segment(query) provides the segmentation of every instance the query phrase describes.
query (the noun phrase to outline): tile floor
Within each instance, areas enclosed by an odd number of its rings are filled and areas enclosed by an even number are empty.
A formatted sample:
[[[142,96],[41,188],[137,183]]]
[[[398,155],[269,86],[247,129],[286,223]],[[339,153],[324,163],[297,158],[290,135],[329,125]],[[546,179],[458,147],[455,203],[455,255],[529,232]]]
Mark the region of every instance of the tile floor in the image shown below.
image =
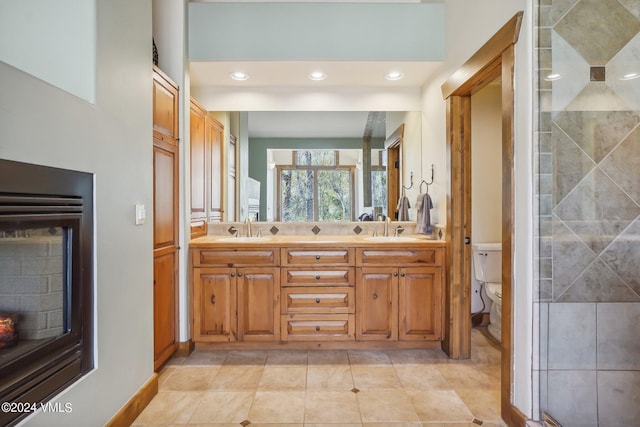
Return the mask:
[[[466,361],[449,360],[441,350],[335,350],[299,351],[286,350],[244,351],[216,351],[196,350],[189,358],[172,358],[160,373],[158,394],[134,422],[133,426],[212,427],[250,426],[289,427],[444,427],[505,426],[500,419],[500,351],[481,327],[472,330],[472,358]]]

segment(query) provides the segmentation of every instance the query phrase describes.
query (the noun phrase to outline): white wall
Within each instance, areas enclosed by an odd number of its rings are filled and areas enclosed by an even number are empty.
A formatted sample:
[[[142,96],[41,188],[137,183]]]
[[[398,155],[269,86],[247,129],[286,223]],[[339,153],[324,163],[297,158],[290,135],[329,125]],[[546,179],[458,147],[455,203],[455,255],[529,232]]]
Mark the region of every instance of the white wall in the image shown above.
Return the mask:
[[[502,156],[502,134],[501,89],[500,85],[491,85],[474,94],[471,98],[471,122],[472,194],[471,200],[472,212],[472,242],[501,242],[502,232],[502,170],[501,166]]]
[[[0,62],[0,158],[85,171],[95,174],[95,233],[96,369],[53,400],[72,404],[73,411],[67,414],[37,413],[23,424],[31,426],[103,426],[120,408],[153,374],[152,251],[152,185],[151,0],[97,2],[97,75],[92,76],[96,82],[96,104],[89,103]],[[142,226],[134,226],[134,206],[142,202],[147,208],[148,222]],[[66,10],[52,8],[49,19],[64,19]]]
[[[0,1],[0,61],[4,62],[90,102],[95,102],[96,38],[95,0],[58,0],[54,2],[42,0]]]
[[[512,338],[514,352],[512,401],[515,406],[526,415],[531,415],[532,401],[531,383],[533,258],[532,177],[532,117],[533,113],[532,88],[532,0],[480,0],[472,2],[463,2],[455,0],[445,0],[445,61],[440,73],[423,86],[423,171],[427,164],[435,163],[436,182],[432,194],[442,222],[446,213],[446,185],[447,179],[446,158],[445,107],[440,88],[441,84],[510,19],[519,11],[525,11],[524,20],[516,46],[515,83],[516,102],[515,129],[515,168],[514,184],[517,189],[515,197],[515,216],[514,263],[513,268],[515,288],[513,298],[514,331],[519,331]]]

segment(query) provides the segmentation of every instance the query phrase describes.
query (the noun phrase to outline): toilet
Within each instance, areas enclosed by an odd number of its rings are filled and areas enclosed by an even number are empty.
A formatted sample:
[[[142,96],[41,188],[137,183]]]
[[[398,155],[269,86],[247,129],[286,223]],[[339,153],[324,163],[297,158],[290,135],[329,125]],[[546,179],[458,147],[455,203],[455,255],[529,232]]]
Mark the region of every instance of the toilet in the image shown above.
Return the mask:
[[[476,243],[472,247],[475,278],[483,285],[486,293],[492,303],[490,309],[488,331],[496,340],[501,341],[502,293],[502,289],[501,278],[502,274],[501,261],[501,243]]]

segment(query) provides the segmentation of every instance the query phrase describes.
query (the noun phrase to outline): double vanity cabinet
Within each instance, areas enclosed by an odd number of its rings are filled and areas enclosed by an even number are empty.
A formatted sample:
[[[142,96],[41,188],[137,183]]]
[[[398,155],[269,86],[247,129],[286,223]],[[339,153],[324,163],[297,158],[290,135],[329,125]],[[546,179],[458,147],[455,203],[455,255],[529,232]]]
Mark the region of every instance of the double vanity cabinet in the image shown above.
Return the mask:
[[[191,241],[192,338],[197,343],[214,343],[218,347],[245,347],[257,342],[262,349],[285,345],[294,348],[339,348],[376,347],[422,348],[439,345],[442,335],[443,312],[444,242],[415,239],[393,239],[373,241],[353,236],[335,236],[306,239],[302,236],[288,236],[265,239],[220,239],[213,236],[206,236]]]

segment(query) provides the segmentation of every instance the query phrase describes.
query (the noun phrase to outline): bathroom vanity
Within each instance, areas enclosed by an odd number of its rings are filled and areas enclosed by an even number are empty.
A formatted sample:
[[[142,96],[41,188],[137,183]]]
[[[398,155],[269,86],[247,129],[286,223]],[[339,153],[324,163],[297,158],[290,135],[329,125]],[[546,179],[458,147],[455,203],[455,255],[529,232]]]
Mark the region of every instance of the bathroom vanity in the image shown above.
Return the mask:
[[[438,348],[442,338],[444,282],[444,242],[413,237],[316,236],[228,237],[210,235],[192,240],[190,245],[192,306],[191,327],[193,341],[200,347],[219,348],[363,348]]]

